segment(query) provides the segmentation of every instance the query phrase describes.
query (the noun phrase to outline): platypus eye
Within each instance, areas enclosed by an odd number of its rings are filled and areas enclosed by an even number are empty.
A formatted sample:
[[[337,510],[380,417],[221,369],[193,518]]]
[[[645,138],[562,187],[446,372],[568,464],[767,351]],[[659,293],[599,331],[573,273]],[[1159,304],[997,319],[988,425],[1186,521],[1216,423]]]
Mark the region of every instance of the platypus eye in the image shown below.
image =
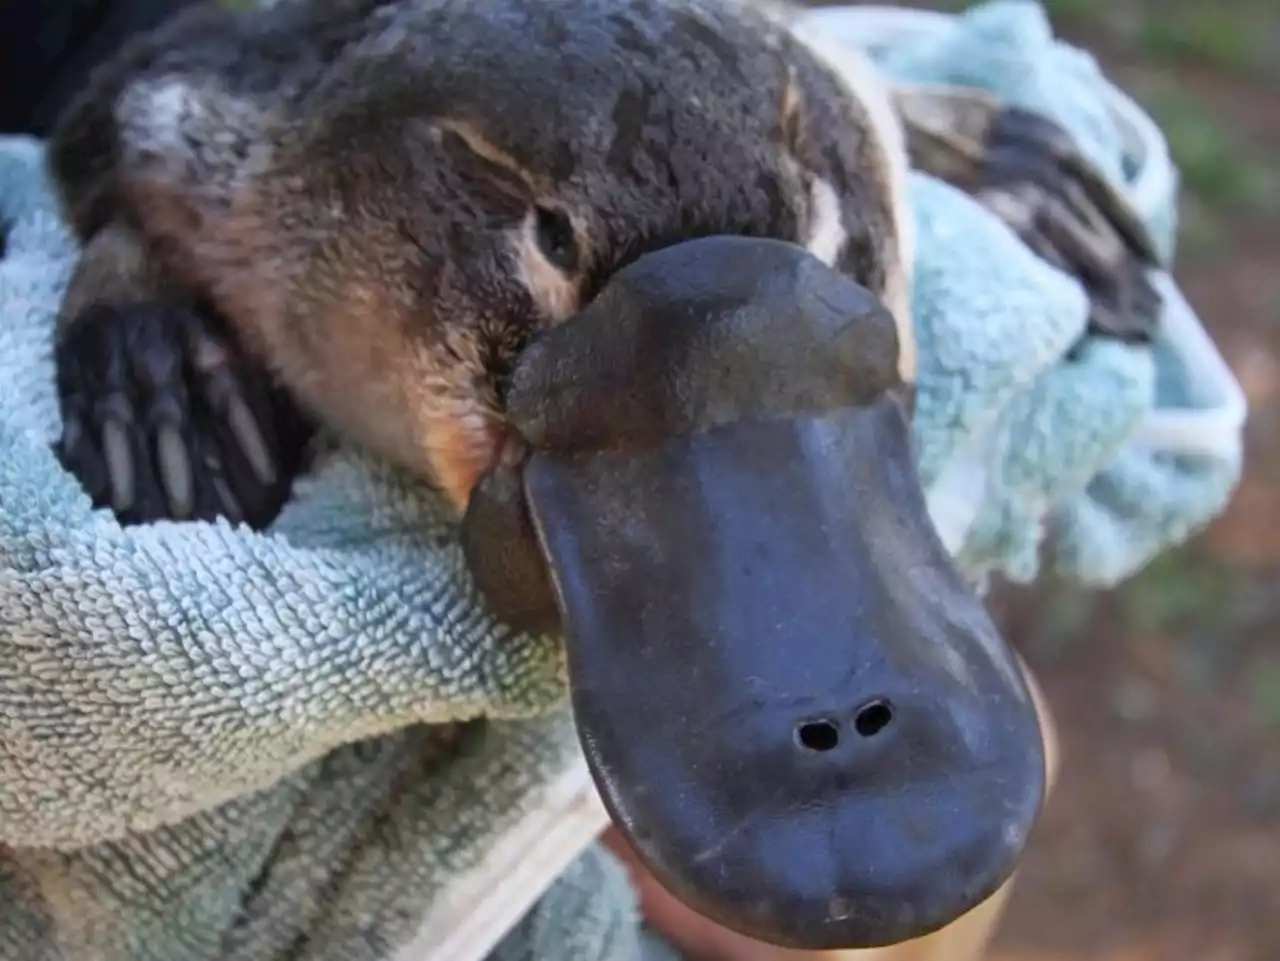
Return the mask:
[[[539,205],[536,209],[536,230],[538,243],[543,254],[553,265],[566,272],[575,271],[579,265],[579,250],[572,223],[564,212]]]

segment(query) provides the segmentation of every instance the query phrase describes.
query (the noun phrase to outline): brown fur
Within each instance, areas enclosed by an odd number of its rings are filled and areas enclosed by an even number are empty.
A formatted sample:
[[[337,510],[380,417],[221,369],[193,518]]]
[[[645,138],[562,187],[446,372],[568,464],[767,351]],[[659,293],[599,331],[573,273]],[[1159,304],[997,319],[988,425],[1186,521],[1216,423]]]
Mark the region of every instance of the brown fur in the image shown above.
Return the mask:
[[[564,319],[596,292],[612,272],[649,249],[717,232],[804,241],[823,181],[837,197],[835,264],[881,296],[900,297],[904,271],[890,161],[863,105],[795,37],[758,11],[724,0],[281,0],[270,10],[236,14],[208,5],[184,15],[120,53],[68,112],[51,139],[51,167],[69,215],[88,246],[66,307],[128,297],[110,263],[152,263],[154,279],[137,270],[136,297],[177,296],[210,302],[229,320],[245,348],[268,363],[302,404],[333,428],[438,484],[459,507],[502,443],[502,377],[531,332]],[[571,224],[579,260],[568,267],[552,263],[534,243],[537,208],[562,212]]]
[[[57,326],[59,331],[65,330],[95,303],[122,304],[155,297],[159,291],[159,281],[144,248],[140,245],[134,232],[118,224],[113,224],[93,233],[81,254],[60,307]]]

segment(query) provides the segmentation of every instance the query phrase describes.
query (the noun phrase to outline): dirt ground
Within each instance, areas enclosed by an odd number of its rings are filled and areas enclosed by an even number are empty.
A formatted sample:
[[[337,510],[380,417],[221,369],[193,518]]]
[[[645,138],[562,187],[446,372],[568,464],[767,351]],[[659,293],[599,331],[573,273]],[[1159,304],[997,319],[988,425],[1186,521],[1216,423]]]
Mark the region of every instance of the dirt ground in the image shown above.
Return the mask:
[[[1116,591],[1091,595],[1058,584],[1000,591],[996,601],[1003,625],[1040,677],[1061,729],[1065,757],[1061,780],[1038,828],[991,961],[1274,961],[1280,957],[1280,269],[1280,58],[1270,53],[1280,39],[1280,6],[1273,0],[1216,3],[1065,0],[1048,4],[1060,34],[1095,51],[1111,76],[1152,110],[1164,127],[1184,176],[1182,253],[1177,271],[1180,283],[1246,388],[1251,404],[1246,477],[1231,507],[1211,528]]]

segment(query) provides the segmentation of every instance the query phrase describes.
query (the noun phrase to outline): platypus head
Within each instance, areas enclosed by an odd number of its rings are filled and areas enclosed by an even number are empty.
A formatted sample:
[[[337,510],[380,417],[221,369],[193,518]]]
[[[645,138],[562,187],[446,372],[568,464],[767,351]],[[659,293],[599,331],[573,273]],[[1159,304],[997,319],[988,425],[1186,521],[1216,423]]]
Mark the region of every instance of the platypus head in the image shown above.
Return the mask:
[[[502,617],[531,628],[561,627],[565,634],[574,714],[590,768],[609,812],[659,881],[696,910],[734,930],[774,943],[809,949],[865,948],[922,936],[973,908],[1009,878],[1040,808],[1046,772],[1038,722],[1018,664],[935,534],[916,473],[894,319],[871,293],[789,242],[723,237],[687,242],[647,255],[618,273],[583,312],[533,341],[515,366],[507,402],[514,437],[473,495],[464,527],[468,557],[482,588]]]
[[[282,105],[198,77],[132,84],[118,105],[123,193],[169,267],[208,298],[319,420],[436,484],[462,512],[469,562],[496,611],[517,624],[564,631],[576,723],[605,804],[658,879],[692,906],[727,926],[772,942],[812,948],[872,946],[921,935],[973,907],[1009,876],[1043,795],[1043,756],[1031,702],[1013,658],[935,536],[916,477],[904,400],[907,350],[901,200],[867,102],[782,27],[737,0],[446,0],[379,7]]]

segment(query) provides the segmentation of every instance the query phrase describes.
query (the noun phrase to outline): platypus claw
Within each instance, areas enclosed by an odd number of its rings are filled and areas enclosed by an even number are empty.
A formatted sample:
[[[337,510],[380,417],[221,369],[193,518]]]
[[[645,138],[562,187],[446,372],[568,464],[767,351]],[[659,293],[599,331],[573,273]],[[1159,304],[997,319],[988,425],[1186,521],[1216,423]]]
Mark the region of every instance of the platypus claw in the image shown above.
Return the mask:
[[[1147,272],[1159,264],[1152,236],[1126,198],[1084,154],[1067,131],[1051,119],[1004,102],[979,89],[960,86],[902,84],[894,89],[895,102],[904,124],[912,165],[966,192],[1007,225],[1036,255],[1079,281],[1089,299],[1088,327],[1091,334],[1134,343],[1148,342],[1158,326],[1162,301]]]
[[[65,467],[79,478],[97,507],[110,507],[123,524],[160,520],[209,520],[219,516],[261,527],[280,512],[311,429],[265,371],[247,361],[209,313],[189,306],[155,301],[121,305],[96,304],[73,319],[54,349],[64,430],[57,450]]]

